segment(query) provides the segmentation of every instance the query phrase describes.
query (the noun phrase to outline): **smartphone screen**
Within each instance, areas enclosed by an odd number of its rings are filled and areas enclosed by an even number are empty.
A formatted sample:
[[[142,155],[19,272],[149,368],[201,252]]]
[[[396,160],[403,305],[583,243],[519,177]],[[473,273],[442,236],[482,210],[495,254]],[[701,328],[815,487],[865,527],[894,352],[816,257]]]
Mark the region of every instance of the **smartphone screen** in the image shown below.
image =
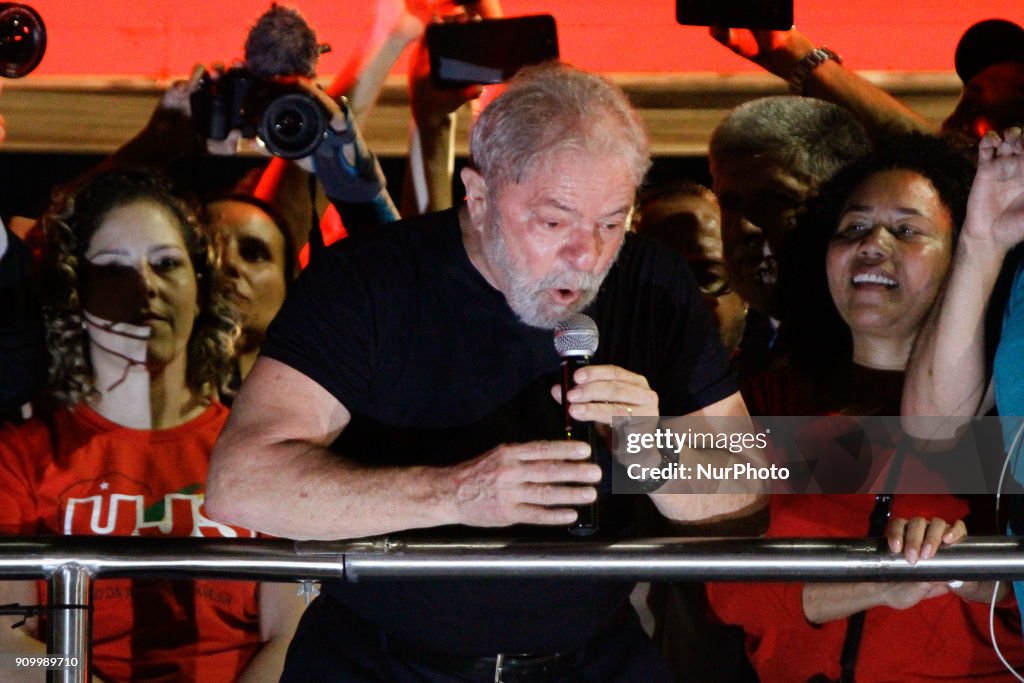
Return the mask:
[[[554,16],[548,14],[498,19],[491,19],[458,23],[438,23],[427,26],[426,38],[430,61],[432,81],[437,88],[460,88],[475,84],[495,84],[509,80],[521,67],[559,58],[558,45]]]
[[[719,25],[736,28],[754,28],[778,30],[789,30],[793,24],[793,0],[676,0],[676,19],[679,24],[704,26]]]

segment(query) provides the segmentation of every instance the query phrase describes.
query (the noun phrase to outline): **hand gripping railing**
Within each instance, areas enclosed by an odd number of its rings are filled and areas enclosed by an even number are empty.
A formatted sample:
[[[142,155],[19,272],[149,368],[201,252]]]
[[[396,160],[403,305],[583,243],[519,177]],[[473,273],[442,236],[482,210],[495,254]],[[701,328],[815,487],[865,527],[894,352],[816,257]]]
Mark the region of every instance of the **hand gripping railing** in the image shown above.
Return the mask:
[[[974,537],[942,549],[936,556],[913,565],[889,551],[883,539],[738,538],[722,539],[658,538],[617,542],[451,541],[402,541],[383,539],[348,542],[300,542],[279,540],[111,537],[26,537],[0,539],[0,580],[47,579],[50,591],[48,653],[76,658],[78,666],[48,670],[48,681],[86,682],[90,649],[90,619],[92,584],[96,578],[119,577],[247,579],[260,581],[415,579],[446,577],[591,578],[673,581],[860,581],[983,580],[1024,578],[1024,538]]]

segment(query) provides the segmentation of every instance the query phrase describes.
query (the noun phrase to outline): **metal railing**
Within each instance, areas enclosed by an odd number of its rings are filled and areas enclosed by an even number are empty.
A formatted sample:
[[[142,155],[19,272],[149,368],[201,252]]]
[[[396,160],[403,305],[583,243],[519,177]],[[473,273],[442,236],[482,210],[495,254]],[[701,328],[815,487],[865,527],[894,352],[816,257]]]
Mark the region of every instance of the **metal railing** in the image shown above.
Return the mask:
[[[114,577],[190,579],[199,578],[292,581],[335,579],[347,581],[408,580],[445,577],[598,578],[634,581],[860,581],[983,580],[1024,578],[1024,538],[970,537],[915,565],[888,551],[883,539],[739,538],[718,539],[658,538],[614,542],[454,541],[404,541],[381,539],[347,542],[301,542],[282,540],[115,537],[65,537],[0,538],[0,580],[47,579],[50,595],[48,653],[76,658],[78,666],[48,670],[48,681],[87,682],[91,638],[89,618],[94,580]]]

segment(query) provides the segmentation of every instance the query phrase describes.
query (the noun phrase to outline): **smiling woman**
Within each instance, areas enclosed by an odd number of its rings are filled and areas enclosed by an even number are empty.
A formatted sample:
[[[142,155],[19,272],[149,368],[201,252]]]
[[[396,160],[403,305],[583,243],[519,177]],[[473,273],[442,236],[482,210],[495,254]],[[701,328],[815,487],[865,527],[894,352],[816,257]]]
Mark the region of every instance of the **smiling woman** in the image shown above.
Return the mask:
[[[827,251],[826,268],[830,292],[840,315],[850,328],[854,338],[854,362],[886,369],[903,369],[918,331],[934,300],[951,260],[954,228],[950,210],[928,178],[915,170],[891,169],[872,174],[851,194]],[[887,337],[892,342],[884,347],[868,343],[873,336]]]
[[[791,362],[795,373],[825,411],[847,407],[851,365],[881,370],[903,371],[912,345],[945,277],[966,209],[966,197],[974,171],[972,164],[937,138],[916,134],[895,136],[880,143],[876,152],[844,169],[823,186],[795,234],[791,257],[780,265],[785,270],[783,298],[788,314],[786,336],[791,348]]]
[[[794,235],[793,261],[784,261],[783,283],[792,312],[782,327],[790,343],[792,383],[777,381],[778,393],[803,394],[776,399],[782,415],[898,415],[908,355],[946,277],[965,210],[974,167],[939,139],[915,134],[883,141],[874,153],[842,170],[827,183]],[[742,625],[747,635],[747,651],[762,683],[798,681],[897,680],[911,683],[942,680],[1011,680],[985,636],[991,623],[997,641],[1013,643],[1012,606],[1002,605],[994,622],[989,621],[988,601],[1003,595],[990,583],[966,582],[866,583],[708,584],[712,609],[727,623]],[[929,481],[930,470],[909,458],[901,468],[894,465],[878,483],[886,495],[838,495],[835,489],[818,496],[772,496],[768,537],[838,537],[887,535],[890,550],[915,564],[966,536],[965,516],[974,511],[973,532],[992,533],[967,499],[950,495],[901,495],[900,487]],[[850,438],[849,425],[833,417],[811,422],[796,440],[814,450]],[[870,438],[862,444],[876,457],[888,458],[905,448]],[[918,644],[914,658],[890,646],[901,639]],[[809,656],[792,657],[793,646],[804,647]],[[1020,668],[1020,652],[1013,653],[1011,665]]]

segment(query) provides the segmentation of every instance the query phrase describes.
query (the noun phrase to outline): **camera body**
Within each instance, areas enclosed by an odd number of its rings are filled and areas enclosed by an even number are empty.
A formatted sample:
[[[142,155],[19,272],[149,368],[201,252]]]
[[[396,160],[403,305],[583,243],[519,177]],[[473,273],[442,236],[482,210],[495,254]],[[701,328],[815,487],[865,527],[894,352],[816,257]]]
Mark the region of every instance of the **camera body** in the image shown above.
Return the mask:
[[[8,78],[19,78],[25,76],[37,67],[44,55],[46,46],[46,33],[45,26],[39,14],[29,6],[16,3],[0,3],[0,76]]]
[[[258,77],[243,67],[234,67],[215,77],[206,72],[190,98],[194,131],[203,137],[216,140],[224,140],[232,129],[238,129],[244,138],[258,138],[272,154],[287,159],[297,159],[310,155],[324,138],[331,115],[313,95],[294,83]]]

